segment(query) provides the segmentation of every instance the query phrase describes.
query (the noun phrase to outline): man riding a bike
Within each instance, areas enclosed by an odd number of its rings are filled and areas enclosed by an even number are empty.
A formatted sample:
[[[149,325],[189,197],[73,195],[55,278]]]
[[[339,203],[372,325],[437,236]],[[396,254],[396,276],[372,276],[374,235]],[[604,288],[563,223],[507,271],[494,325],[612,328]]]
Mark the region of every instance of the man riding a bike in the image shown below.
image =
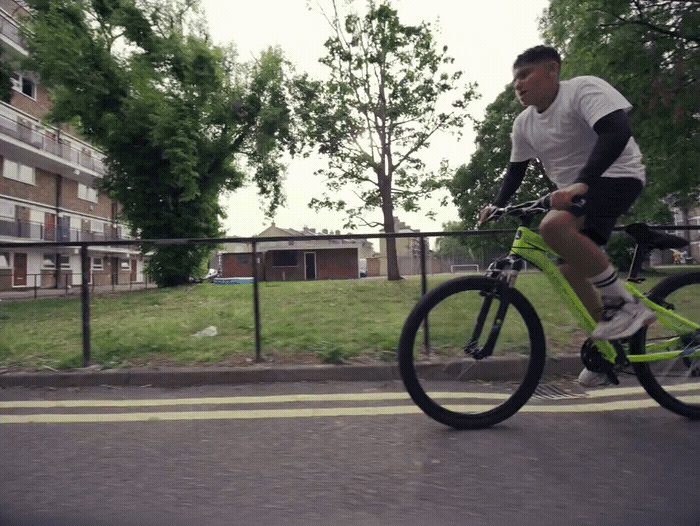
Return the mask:
[[[560,81],[561,58],[556,50],[547,46],[535,46],[518,56],[513,66],[515,91],[525,110],[519,114],[513,125],[511,158],[504,181],[493,203],[482,210],[481,222],[488,218],[494,208],[504,206],[521,184],[530,160],[539,159],[557,189],[551,196],[551,209],[540,223],[540,233],[548,245],[563,257],[561,270],[597,324],[590,337],[599,340],[627,339],[654,320],[654,313],[629,293],[602,248],[607,242],[618,218],[628,210],[640,194],[646,182],[645,170],[640,149],[632,136],[628,116],[632,106],[617,90],[600,78],[588,75]],[[578,381],[587,386],[601,385],[608,381],[607,375],[583,369]]]

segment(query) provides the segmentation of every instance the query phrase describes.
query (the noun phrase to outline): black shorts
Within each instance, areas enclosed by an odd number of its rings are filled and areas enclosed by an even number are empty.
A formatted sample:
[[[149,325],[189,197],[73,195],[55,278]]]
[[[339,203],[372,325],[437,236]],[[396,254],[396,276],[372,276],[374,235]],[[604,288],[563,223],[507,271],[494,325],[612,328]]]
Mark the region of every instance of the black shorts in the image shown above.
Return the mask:
[[[585,196],[585,202],[582,208],[571,209],[572,213],[578,217],[585,216],[584,222],[581,232],[602,247],[606,244],[619,217],[628,211],[643,189],[643,184],[639,179],[630,177],[618,178],[601,177]]]

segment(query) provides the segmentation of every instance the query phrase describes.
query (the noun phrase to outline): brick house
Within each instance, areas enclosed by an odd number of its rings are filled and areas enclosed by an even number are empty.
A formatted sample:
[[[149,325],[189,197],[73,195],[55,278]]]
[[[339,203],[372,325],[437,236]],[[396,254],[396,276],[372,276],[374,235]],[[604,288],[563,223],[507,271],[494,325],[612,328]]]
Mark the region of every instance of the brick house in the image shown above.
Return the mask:
[[[293,281],[343,279],[355,279],[359,277],[360,259],[373,253],[372,244],[365,240],[320,239],[288,240],[279,240],[264,242],[264,238],[276,238],[309,236],[340,235],[340,232],[330,233],[326,230],[319,233],[314,229],[306,228],[302,231],[280,228],[273,224],[255,237],[262,239],[256,245],[259,277],[260,281]],[[252,247],[250,243],[229,243],[219,255],[219,265],[221,277],[252,277]]]
[[[104,156],[68,126],[53,127],[44,125],[40,120],[50,109],[50,94],[33,73],[17,70],[12,76],[13,92],[10,103],[0,102],[0,242],[6,243],[36,241],[95,241],[128,239],[127,230],[117,219],[119,205],[97,190],[98,182],[105,174]],[[74,248],[47,249],[43,248],[22,249],[2,248],[0,252],[0,291],[30,287],[61,287],[81,284],[80,256]],[[90,251],[90,282],[99,285],[143,281],[143,260],[136,249],[121,247],[91,247]],[[11,49],[26,56],[27,52],[19,31],[18,18],[26,13],[20,0],[0,0],[0,42],[2,51]]]

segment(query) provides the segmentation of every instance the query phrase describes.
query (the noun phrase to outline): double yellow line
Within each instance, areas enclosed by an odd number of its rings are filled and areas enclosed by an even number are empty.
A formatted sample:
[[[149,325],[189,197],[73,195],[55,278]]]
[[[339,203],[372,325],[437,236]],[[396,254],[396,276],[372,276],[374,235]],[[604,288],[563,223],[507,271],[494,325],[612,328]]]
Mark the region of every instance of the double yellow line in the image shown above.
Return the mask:
[[[311,418],[409,415],[422,413],[405,392],[371,393],[315,394],[154,399],[106,400],[0,401],[0,424],[147,422],[186,420],[240,420],[285,418]],[[647,397],[640,387],[602,389],[589,392],[581,398],[572,400],[532,400],[521,411],[533,413],[560,413],[635,410],[657,407],[656,402]],[[453,400],[455,409],[477,411],[490,407],[483,404],[483,400],[506,397],[492,393],[440,393],[441,398]],[[66,412],[58,413],[12,414],[18,411],[26,410],[77,409],[81,408],[124,409],[175,407],[183,407],[181,411],[137,411],[127,412],[113,411],[94,413]],[[341,405],[326,407],[294,407],[282,408],[248,407],[266,404],[303,404],[328,403],[377,403],[353,406]],[[685,400],[700,403],[700,393],[692,394],[693,390],[697,391],[698,384],[690,384]],[[245,405],[247,408],[192,410],[192,406],[210,407],[223,405]],[[401,402],[387,405],[386,402]]]

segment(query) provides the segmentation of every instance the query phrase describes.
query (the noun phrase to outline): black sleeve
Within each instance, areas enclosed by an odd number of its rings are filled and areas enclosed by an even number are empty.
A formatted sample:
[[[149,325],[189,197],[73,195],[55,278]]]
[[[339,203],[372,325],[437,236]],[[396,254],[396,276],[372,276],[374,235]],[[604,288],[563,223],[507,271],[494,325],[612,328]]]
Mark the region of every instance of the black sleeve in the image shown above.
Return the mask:
[[[631,136],[631,130],[629,120],[624,110],[617,110],[601,118],[594,124],[593,128],[598,137],[590,156],[576,180],[591,186],[613,163],[623,151]]]
[[[508,167],[508,169],[503,182],[495,200],[493,201],[493,205],[500,207],[505,206],[511,197],[519,187],[524,177],[529,161],[524,161],[520,162],[511,162]]]

